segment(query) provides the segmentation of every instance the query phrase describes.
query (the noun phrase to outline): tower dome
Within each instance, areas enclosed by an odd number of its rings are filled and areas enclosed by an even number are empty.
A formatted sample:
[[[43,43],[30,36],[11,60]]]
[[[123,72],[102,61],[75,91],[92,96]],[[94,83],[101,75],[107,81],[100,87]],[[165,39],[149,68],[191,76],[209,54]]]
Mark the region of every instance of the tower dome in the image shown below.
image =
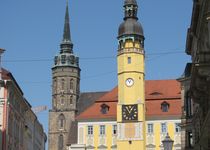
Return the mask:
[[[144,36],[143,31],[142,25],[140,23],[133,19],[128,19],[124,21],[120,26],[118,32],[118,37],[124,36],[129,35],[127,36],[131,35]]]
[[[133,35],[137,36],[144,37],[143,29],[141,24],[138,21],[137,13],[138,9],[138,6],[136,0],[125,0],[124,3],[124,10],[125,12],[124,21],[119,27],[118,34],[118,38],[126,36],[130,36]]]
[[[137,4],[136,0],[125,0],[124,5],[137,5]]]

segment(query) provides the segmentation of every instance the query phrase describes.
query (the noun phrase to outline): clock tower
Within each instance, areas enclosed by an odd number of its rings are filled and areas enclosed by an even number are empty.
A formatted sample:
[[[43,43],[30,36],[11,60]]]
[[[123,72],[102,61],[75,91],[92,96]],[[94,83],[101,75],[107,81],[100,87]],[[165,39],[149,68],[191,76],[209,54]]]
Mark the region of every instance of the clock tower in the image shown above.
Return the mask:
[[[145,96],[145,84],[144,61],[145,57],[144,46],[144,37],[143,30],[141,25],[138,21],[137,13],[138,7],[136,0],[125,0],[124,4],[124,8],[125,14],[123,23],[120,25],[118,33],[118,54],[117,58],[118,70],[118,96],[117,117],[118,129],[117,148],[121,150],[125,149],[126,150],[130,149],[135,150],[145,150]]]

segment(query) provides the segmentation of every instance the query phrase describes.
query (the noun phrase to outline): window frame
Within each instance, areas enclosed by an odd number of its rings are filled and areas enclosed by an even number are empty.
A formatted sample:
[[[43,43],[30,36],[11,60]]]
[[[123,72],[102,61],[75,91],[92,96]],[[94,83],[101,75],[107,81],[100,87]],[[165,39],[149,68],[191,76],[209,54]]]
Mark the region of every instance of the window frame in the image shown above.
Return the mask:
[[[161,123],[161,133],[167,133],[168,132],[167,123]],[[165,124],[165,131],[163,130],[164,128],[163,124],[164,126]]]
[[[165,101],[161,103],[161,108],[162,112],[168,112],[169,111],[169,107],[170,107],[169,103],[168,103]]]
[[[181,123],[175,123],[175,133],[180,133],[181,131],[181,126],[180,128]]]
[[[127,57],[127,63],[130,64],[132,63],[132,59],[129,55],[129,57]]]
[[[117,125],[116,124],[112,126],[112,133],[113,135],[117,135]]]
[[[154,133],[154,124],[152,123],[148,123],[147,126],[147,133],[152,134]],[[151,129],[151,127],[152,127],[152,128]]]
[[[106,134],[106,126],[104,125],[100,125],[99,132],[100,135],[102,136]]]
[[[93,135],[93,125],[88,125],[87,132],[88,135],[91,136]]]

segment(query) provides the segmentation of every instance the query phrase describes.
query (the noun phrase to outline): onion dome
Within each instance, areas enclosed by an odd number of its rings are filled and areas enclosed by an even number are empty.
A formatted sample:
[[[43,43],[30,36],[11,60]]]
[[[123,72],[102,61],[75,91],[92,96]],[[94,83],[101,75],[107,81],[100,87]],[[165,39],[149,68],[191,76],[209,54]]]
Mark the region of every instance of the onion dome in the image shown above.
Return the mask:
[[[138,9],[138,6],[136,0],[125,0],[124,5],[125,12],[124,21],[120,26],[118,32],[118,38],[126,36],[129,36],[134,35],[144,37],[143,29],[141,24],[138,21],[137,13]]]

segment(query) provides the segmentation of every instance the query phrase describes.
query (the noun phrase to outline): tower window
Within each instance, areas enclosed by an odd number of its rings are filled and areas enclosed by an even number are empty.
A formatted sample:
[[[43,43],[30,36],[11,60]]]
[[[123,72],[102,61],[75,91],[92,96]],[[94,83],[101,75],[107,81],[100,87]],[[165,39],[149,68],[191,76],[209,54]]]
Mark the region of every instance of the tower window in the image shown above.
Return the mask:
[[[58,57],[57,55],[54,59],[54,63],[56,66],[58,61]]]
[[[71,79],[70,82],[70,89],[73,90],[73,79]]]
[[[63,147],[64,143],[63,140],[64,142],[63,137],[63,135],[59,135],[58,140],[58,149],[61,150],[62,150],[64,146]]]
[[[169,104],[168,103],[164,101],[161,105],[161,108],[162,112],[168,112],[169,108]]]
[[[66,55],[62,55],[61,58],[61,63],[64,64],[65,64],[66,60]]]
[[[73,96],[70,96],[70,105],[74,104],[73,103]]]
[[[64,105],[64,100],[65,99],[61,98],[61,105]]]
[[[64,90],[65,82],[64,78],[63,80],[62,78],[61,85],[62,90]]]
[[[62,114],[61,114],[58,119],[58,123],[59,129],[64,129],[65,119],[64,115]]]
[[[131,57],[129,57],[127,58],[128,64],[131,64]]]
[[[57,81],[58,80],[54,79],[53,84],[53,90],[56,94],[57,86]]]

